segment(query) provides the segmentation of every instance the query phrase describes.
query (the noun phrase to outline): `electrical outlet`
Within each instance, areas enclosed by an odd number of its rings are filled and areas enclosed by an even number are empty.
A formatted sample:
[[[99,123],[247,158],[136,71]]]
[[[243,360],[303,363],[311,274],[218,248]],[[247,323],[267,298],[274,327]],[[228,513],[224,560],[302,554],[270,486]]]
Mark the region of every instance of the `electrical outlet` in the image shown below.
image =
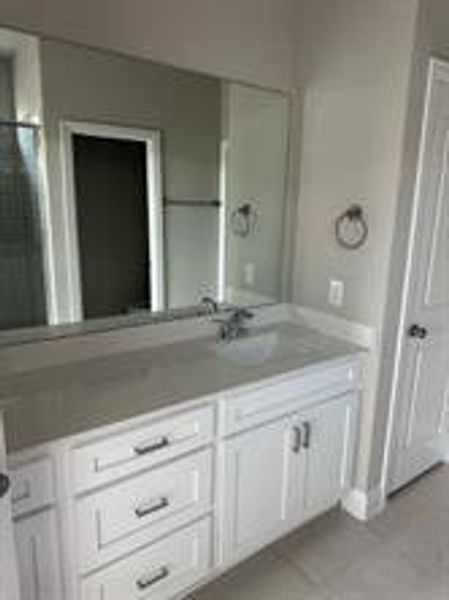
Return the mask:
[[[344,282],[339,280],[330,280],[329,284],[329,288],[328,301],[330,305],[341,307],[343,305],[344,297]]]

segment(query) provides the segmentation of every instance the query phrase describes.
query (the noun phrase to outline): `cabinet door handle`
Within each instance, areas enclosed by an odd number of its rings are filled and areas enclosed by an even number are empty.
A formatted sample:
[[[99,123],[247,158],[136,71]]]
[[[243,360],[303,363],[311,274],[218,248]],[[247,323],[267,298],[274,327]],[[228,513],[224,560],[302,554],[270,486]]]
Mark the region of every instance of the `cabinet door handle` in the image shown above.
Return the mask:
[[[309,449],[311,444],[311,434],[312,430],[311,423],[309,422],[305,422],[303,423],[304,435],[303,448],[305,449]]]
[[[302,446],[303,448],[302,437],[302,428],[299,426],[294,426],[292,431],[293,431],[294,440],[293,443],[292,450],[295,454],[299,454],[301,451]]]
[[[136,581],[136,585],[139,590],[144,590],[167,578],[170,574],[168,567],[164,566],[159,569],[152,574],[147,576],[142,577]]]
[[[139,456],[140,456],[161,450],[165,448],[171,444],[167,436],[163,436],[155,440],[145,444],[140,444],[134,447],[134,453]]]
[[[417,324],[413,324],[409,329],[408,331],[408,335],[412,338],[423,340],[427,338],[429,332],[428,332],[427,328],[424,327]]]
[[[165,508],[169,507],[169,499],[166,497],[162,497],[157,501],[153,503],[142,506],[137,507],[134,512],[138,518],[142,518]]]

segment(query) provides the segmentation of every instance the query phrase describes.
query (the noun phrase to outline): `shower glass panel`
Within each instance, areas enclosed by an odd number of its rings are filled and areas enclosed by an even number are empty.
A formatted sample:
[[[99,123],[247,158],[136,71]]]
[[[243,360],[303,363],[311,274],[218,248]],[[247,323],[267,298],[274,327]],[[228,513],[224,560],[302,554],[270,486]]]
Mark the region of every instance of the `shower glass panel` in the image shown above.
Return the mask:
[[[37,175],[37,156],[38,130],[33,127],[7,123],[0,124],[0,329],[20,328],[46,324],[46,305],[42,246]]]

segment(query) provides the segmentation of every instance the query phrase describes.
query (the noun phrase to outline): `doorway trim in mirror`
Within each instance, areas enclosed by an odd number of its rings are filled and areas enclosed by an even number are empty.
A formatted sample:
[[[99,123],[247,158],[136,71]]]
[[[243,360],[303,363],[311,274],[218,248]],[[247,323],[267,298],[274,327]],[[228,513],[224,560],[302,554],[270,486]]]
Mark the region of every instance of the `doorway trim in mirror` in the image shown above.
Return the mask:
[[[67,256],[67,302],[71,305],[62,307],[57,297],[53,299],[56,310],[56,323],[67,322],[67,314],[71,323],[77,323],[83,320],[83,305],[81,283],[79,242],[77,231],[77,219],[73,143],[73,135],[83,135],[116,140],[137,141],[144,142],[146,147],[146,183],[148,214],[148,247],[150,270],[150,285],[151,311],[161,311],[165,309],[163,259],[163,211],[161,161],[161,136],[159,131],[138,129],[121,126],[73,121],[63,121],[60,126],[62,162],[63,216],[62,224]]]

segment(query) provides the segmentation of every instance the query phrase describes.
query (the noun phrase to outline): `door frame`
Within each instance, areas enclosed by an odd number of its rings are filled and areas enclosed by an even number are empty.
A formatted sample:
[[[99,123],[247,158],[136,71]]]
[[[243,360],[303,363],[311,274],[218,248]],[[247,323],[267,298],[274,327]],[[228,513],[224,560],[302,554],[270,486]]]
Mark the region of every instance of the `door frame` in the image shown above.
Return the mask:
[[[163,212],[161,158],[161,133],[157,130],[147,130],[115,125],[73,121],[62,121],[60,126],[63,200],[63,227],[67,259],[68,289],[70,322],[81,322],[84,317],[81,282],[79,243],[78,235],[73,146],[73,136],[77,134],[100,138],[144,142],[146,147],[146,182],[148,217],[148,249],[151,268],[150,275],[150,285],[151,311],[160,311],[164,309],[163,223]]]
[[[411,296],[413,281],[413,271],[421,206],[424,165],[428,127],[430,118],[431,97],[435,81],[442,80],[449,83],[449,62],[431,56],[428,67],[423,115],[421,127],[416,175],[412,206],[412,210],[406,254],[405,276],[403,285],[393,367],[393,375],[387,424],[387,432],[383,458],[382,479],[382,489],[385,497],[394,491],[393,478],[393,471],[397,457],[397,444],[396,429],[400,416],[398,412],[403,403],[401,380],[405,362],[405,354],[407,350],[407,325],[411,303]]]

